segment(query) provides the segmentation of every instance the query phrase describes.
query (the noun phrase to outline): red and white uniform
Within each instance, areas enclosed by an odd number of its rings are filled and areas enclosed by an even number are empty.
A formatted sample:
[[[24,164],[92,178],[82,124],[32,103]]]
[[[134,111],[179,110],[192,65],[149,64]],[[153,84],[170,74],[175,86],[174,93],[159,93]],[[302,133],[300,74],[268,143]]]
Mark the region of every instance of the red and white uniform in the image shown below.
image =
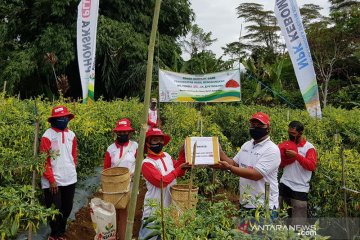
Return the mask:
[[[115,142],[108,147],[106,153],[105,152],[104,165],[104,169],[110,168],[113,167],[124,167],[128,168],[131,175],[133,175],[135,168],[137,152],[138,147],[138,143],[130,140],[126,143],[123,144],[125,145],[120,145],[116,142]]]
[[[283,174],[280,180],[280,182],[284,184],[294,191],[301,192],[309,192],[310,187],[309,183],[312,175],[312,171],[316,170],[317,156],[316,151],[313,145],[304,139],[303,139],[297,144],[298,152],[295,158],[297,160],[290,164],[285,166],[283,170]]]
[[[158,125],[158,122],[157,109],[153,110],[152,111],[149,107],[148,116],[148,121],[147,123],[149,127],[154,127]]]
[[[264,205],[265,193],[265,182],[270,183],[270,190],[269,209],[278,208],[278,201],[279,195],[277,175],[278,175],[278,168],[281,161],[279,147],[271,141],[269,137],[264,140],[256,144],[255,145],[253,139],[243,144],[240,150],[233,159],[240,167],[247,168],[254,168],[264,177],[257,181],[240,177],[240,203],[244,208],[257,208],[254,204],[256,197],[260,196],[258,204]],[[244,200],[241,198],[245,192],[251,195],[251,200],[254,202],[245,204]]]
[[[176,183],[176,178],[184,175],[185,171],[177,167],[185,162],[185,157],[181,155],[177,161],[173,160],[171,156],[168,153],[164,152],[160,155],[156,155],[148,154],[147,158],[143,159],[142,169],[142,173],[146,181],[147,191],[145,195],[144,202],[143,219],[150,216],[152,211],[151,207],[146,204],[149,199],[157,200],[160,204],[161,196],[161,180],[162,178],[163,185],[164,207],[169,207],[171,202],[170,187]]]
[[[58,129],[54,128],[48,128],[42,137],[40,147],[40,151],[48,153],[49,155],[46,160],[45,168],[45,172],[41,178],[42,189],[49,188],[51,183],[57,182],[57,186],[67,186],[76,183],[77,181],[76,163],[77,159],[77,143],[75,134],[70,130],[66,128],[66,129],[62,131]],[[51,158],[50,155],[51,155],[56,158]]]

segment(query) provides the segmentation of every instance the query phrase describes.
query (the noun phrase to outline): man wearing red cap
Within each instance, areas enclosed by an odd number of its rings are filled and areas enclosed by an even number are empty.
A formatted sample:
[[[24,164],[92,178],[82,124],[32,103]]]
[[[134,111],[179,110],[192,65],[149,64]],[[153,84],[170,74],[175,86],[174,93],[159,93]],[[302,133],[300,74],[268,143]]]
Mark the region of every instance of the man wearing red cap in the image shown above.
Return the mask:
[[[272,210],[278,208],[278,200],[279,194],[277,176],[280,163],[280,152],[278,146],[270,140],[269,134],[270,132],[270,119],[268,115],[262,112],[258,112],[251,116],[249,132],[252,138],[253,139],[243,144],[237,155],[232,159],[225,155],[225,154],[221,149],[220,154],[220,163],[222,167],[229,170],[234,174],[240,177],[240,204],[243,209],[250,211],[257,208],[259,205],[264,206],[265,192],[265,184],[267,181],[270,185],[270,190],[269,209]],[[252,197],[249,199],[243,199],[245,191]],[[256,197],[260,197],[258,201],[256,201]]]
[[[281,151],[283,147],[284,154],[281,166],[284,168],[279,187],[280,194],[279,203],[282,208],[285,201],[289,207],[290,205],[292,209],[288,209],[289,217],[292,217],[291,225],[301,225],[306,224],[307,212],[307,206],[308,194],[310,187],[309,183],[313,172],[316,168],[317,156],[314,146],[310,143],[302,136],[304,129],[304,125],[298,121],[291,121],[288,127],[289,140],[279,145]],[[289,148],[286,144],[287,142],[290,147]]]
[[[59,240],[64,239],[63,235],[64,235],[67,221],[72,209],[75,190],[75,185],[77,181],[76,163],[77,157],[77,143],[75,134],[67,128],[68,122],[75,117],[73,116],[65,106],[57,106],[52,109],[51,115],[48,120],[52,127],[46,130],[42,137],[40,147],[40,151],[47,154],[45,165],[45,171],[41,178],[41,183],[45,198],[46,207],[50,208],[53,204],[61,213],[54,218],[56,219],[49,219],[49,223],[51,228],[51,233],[48,239],[51,240]]]
[[[182,148],[176,161],[167,153],[162,150],[170,141],[170,136],[166,135],[158,128],[151,128],[146,132],[145,146],[147,153],[147,157],[143,160],[142,169],[142,174],[146,181],[147,190],[144,201],[143,217],[142,218],[143,222],[152,215],[153,209],[148,204],[148,200],[154,200],[159,203],[161,199],[161,186],[163,189],[163,198],[164,207],[169,207],[171,202],[170,187],[176,183],[176,178],[184,175],[186,166],[184,148]],[[149,224],[145,227],[141,227],[139,235],[139,239],[144,239],[154,230],[147,228],[152,224]],[[150,239],[157,239],[155,237]]]
[[[104,169],[115,167],[123,167],[128,168],[132,178],[134,173],[138,146],[137,142],[130,140],[130,134],[135,131],[131,126],[130,120],[126,118],[122,118],[121,120],[117,121],[116,125],[113,131],[116,135],[116,139],[114,143],[110,145],[107,149],[104,160]],[[127,214],[127,207],[124,209],[117,209],[117,219],[118,225],[117,230],[120,240],[125,239],[126,226]],[[131,182],[131,188],[132,186],[132,180]]]

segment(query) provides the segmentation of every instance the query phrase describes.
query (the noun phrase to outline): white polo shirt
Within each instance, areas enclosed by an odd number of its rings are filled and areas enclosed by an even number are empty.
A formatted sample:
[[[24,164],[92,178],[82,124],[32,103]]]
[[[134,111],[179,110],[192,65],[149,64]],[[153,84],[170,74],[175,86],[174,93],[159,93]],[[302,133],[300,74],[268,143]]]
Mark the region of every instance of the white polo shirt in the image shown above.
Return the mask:
[[[240,204],[246,208],[256,208],[259,204],[263,205],[265,198],[265,182],[270,183],[270,190],[269,209],[278,208],[278,199],[279,195],[277,175],[278,175],[278,168],[281,162],[280,151],[277,145],[272,142],[269,137],[261,142],[254,145],[254,141],[253,139],[243,144],[240,150],[234,158],[233,160],[242,168],[254,168],[264,177],[257,181],[252,180],[240,177],[239,183],[240,187]],[[243,198],[244,191],[251,196],[251,203],[246,203]],[[255,203],[255,198],[260,196],[258,203]]]

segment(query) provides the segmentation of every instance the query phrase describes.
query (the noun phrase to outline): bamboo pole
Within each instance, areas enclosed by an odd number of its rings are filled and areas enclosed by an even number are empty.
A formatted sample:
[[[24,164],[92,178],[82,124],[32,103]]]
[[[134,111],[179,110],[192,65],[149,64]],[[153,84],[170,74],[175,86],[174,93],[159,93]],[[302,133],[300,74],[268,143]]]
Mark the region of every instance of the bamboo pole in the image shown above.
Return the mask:
[[[195,142],[193,147],[193,151],[192,162],[190,174],[189,188],[188,197],[188,209],[190,209],[191,205],[191,197],[193,182],[193,171],[195,163],[196,155],[196,150],[197,142]]]
[[[38,143],[39,125],[39,118],[37,110],[36,98],[35,100],[35,125],[34,136],[33,153],[34,159],[35,161],[38,155]],[[34,203],[35,194],[36,180],[36,171],[34,168],[32,175],[32,186],[31,201],[31,205],[35,204]],[[28,240],[32,240],[32,226],[30,223],[28,233]]]
[[[266,217],[265,216],[265,221],[269,220],[270,218],[269,200],[270,194],[270,186],[269,182],[265,182],[265,201],[264,205]]]
[[[340,147],[340,156],[342,163],[342,180],[343,188],[342,186],[343,191],[344,201],[344,206],[345,218],[346,230],[347,238],[350,239],[348,218],[347,201],[346,185],[345,172],[345,165],[344,156],[343,149],[344,151],[342,144]]]
[[[125,240],[131,240],[134,222],[134,218],[136,206],[138,190],[139,189],[140,173],[144,152],[145,139],[145,135],[147,130],[147,123],[148,113],[150,98],[153,67],[154,49],[157,29],[160,9],[161,0],[156,0],[152,25],[152,29],[148,49],[148,55],[147,68],[146,81],[144,103],[142,121],[138,151],[138,156],[137,154],[134,176],[134,181],[133,188],[131,194],[131,199],[129,207],[129,213],[127,221]]]

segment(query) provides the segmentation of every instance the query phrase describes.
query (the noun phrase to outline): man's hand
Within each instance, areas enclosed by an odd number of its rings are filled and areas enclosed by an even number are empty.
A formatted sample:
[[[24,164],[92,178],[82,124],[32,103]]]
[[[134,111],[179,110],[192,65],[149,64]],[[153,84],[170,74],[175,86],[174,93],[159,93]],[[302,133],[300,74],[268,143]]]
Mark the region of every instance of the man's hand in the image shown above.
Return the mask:
[[[222,168],[225,169],[231,169],[232,165],[231,165],[226,161],[220,161],[219,163]]]
[[[58,191],[58,187],[56,181],[50,184],[50,192],[55,195],[55,193],[56,195]]]
[[[220,155],[220,159],[223,160],[225,160],[223,159],[227,156],[226,155],[221,148],[219,149]]]
[[[219,163],[217,164],[209,166],[214,169],[218,169],[225,170],[227,169],[222,165]]]
[[[181,170],[182,169],[187,169],[191,168],[191,165],[187,162],[183,163],[180,165]]]
[[[295,151],[291,150],[285,150],[285,155],[288,157],[295,158],[297,154]]]

